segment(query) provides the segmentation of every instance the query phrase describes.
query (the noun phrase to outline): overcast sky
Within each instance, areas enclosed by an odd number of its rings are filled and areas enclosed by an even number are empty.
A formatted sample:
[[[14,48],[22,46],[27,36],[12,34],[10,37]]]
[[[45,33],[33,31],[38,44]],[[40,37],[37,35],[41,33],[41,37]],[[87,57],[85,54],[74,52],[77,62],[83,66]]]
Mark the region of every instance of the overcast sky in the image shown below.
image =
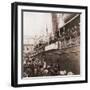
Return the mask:
[[[24,22],[23,20],[24,26],[23,24],[24,32],[24,37],[27,36],[31,37],[37,35],[41,35],[46,33],[46,25],[48,29],[48,32],[52,32],[52,25],[51,21],[52,23],[51,13],[47,13],[35,12],[24,12],[24,18],[23,16],[24,20],[23,18]]]

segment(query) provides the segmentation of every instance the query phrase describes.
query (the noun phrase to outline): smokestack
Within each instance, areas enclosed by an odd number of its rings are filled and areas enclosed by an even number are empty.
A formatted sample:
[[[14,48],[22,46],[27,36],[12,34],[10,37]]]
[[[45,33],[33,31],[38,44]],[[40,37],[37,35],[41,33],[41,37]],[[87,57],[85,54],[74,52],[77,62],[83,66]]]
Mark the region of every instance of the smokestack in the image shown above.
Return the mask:
[[[57,14],[55,13],[53,13],[51,14],[52,18],[52,23],[53,33],[55,36],[55,32],[58,31],[58,25]]]

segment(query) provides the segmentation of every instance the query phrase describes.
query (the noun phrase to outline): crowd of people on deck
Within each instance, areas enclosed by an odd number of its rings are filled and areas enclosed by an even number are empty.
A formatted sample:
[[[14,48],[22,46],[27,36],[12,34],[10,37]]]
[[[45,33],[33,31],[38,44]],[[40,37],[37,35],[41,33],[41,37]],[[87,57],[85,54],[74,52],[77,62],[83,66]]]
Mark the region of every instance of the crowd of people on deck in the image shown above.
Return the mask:
[[[61,42],[62,48],[65,48],[71,46],[80,45],[80,27],[78,23],[77,25],[73,25],[75,26],[69,28],[65,30],[64,28],[63,31],[61,34],[60,40]]]

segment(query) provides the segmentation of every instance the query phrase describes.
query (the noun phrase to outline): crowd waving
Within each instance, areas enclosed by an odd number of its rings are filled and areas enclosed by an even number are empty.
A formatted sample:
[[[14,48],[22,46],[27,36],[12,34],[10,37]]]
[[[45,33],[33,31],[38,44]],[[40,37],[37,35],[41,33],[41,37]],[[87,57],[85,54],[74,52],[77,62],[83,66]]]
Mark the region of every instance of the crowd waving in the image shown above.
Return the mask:
[[[25,61],[23,65],[24,69],[23,67],[23,77],[33,77],[40,76],[38,77],[43,76],[49,76],[62,75],[73,75],[75,74],[71,71],[69,71],[62,69],[62,71],[58,63],[51,63],[49,66],[42,55],[41,58],[37,57],[31,58],[27,56],[23,59],[25,59]]]

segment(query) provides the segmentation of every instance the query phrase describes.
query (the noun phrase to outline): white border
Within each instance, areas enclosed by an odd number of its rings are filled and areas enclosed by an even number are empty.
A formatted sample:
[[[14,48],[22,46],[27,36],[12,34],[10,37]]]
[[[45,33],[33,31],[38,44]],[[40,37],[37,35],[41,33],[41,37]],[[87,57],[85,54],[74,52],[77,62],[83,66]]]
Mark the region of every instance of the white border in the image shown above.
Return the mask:
[[[74,81],[85,80],[85,10],[81,9],[77,9],[65,8],[58,8],[46,7],[42,7],[28,6],[20,6],[22,5],[18,6],[18,84],[25,84],[40,83],[55,82],[59,82],[70,81]],[[50,11],[48,10],[53,11],[59,11],[64,12],[62,11],[67,12],[77,12],[82,13],[81,16],[81,23],[80,27],[81,25],[80,29],[81,35],[80,39],[81,37],[80,44],[80,62],[81,60],[80,65],[80,70],[81,68],[80,72],[81,71],[79,76],[77,75],[76,77],[76,75],[72,77],[70,76],[54,76],[54,79],[53,76],[49,77],[37,77],[25,79],[27,78],[24,79],[21,79],[21,11],[22,9],[31,10],[39,10],[48,11],[46,10]]]

